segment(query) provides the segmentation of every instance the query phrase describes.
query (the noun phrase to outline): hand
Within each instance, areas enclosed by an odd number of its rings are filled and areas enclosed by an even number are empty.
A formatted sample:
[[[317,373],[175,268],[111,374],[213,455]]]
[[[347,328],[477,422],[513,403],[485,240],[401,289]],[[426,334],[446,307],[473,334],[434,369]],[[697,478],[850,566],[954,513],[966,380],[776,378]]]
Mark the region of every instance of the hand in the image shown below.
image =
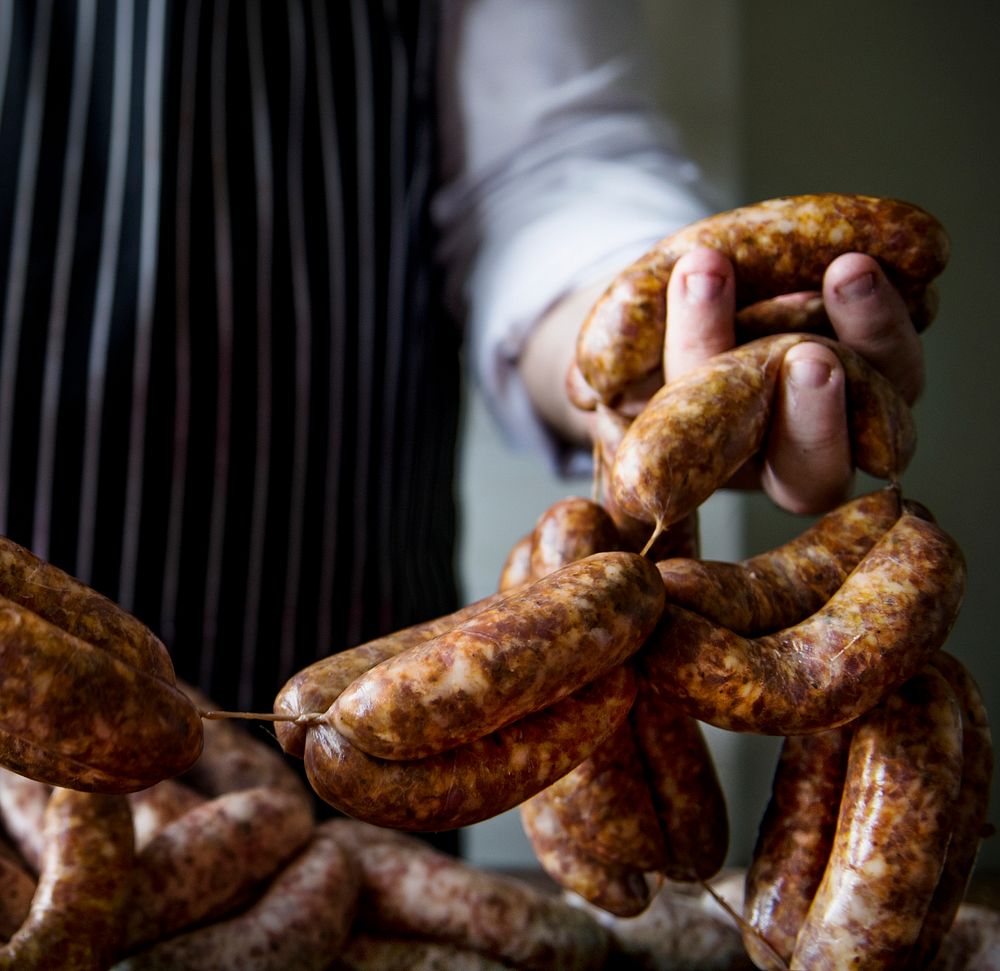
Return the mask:
[[[780,506],[792,512],[810,514],[826,511],[849,495],[854,475],[846,418],[844,373],[834,353],[818,343],[807,342],[793,347],[784,358],[770,434],[764,454],[750,466],[741,470],[730,484],[735,487],[760,487]],[[924,387],[923,349],[899,293],[889,284],[875,259],[853,252],[833,260],[824,276],[822,296],[837,338],[864,357],[893,383],[907,402],[913,404]],[[727,258],[713,249],[698,249],[682,257],[673,268],[667,291],[667,318],[664,370],[667,382],[734,345],[735,288],[733,270]]]

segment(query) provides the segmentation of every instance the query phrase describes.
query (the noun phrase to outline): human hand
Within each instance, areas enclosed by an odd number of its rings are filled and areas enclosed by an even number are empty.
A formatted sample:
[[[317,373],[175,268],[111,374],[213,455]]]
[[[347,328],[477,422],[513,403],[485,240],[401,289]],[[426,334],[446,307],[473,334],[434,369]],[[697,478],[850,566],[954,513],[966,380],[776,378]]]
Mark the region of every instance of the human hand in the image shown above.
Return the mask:
[[[845,378],[835,353],[818,343],[807,342],[794,346],[785,356],[769,435],[764,452],[741,469],[728,485],[741,488],[761,487],[781,508],[809,515],[827,510],[847,497],[855,476],[846,417]],[[825,308],[836,337],[883,373],[910,405],[917,399],[925,384],[922,346],[899,293],[891,286],[875,260],[857,252],[836,257],[824,275],[822,292]],[[664,374],[668,382],[735,344],[735,281],[730,260],[714,249],[696,249],[677,260],[667,288],[668,320],[664,350]]]

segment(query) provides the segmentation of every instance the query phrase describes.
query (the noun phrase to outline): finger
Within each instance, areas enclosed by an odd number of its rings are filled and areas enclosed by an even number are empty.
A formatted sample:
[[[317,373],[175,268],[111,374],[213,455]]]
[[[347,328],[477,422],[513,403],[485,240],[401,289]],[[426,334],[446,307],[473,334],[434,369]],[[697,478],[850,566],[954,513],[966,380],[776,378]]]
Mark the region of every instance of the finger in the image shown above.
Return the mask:
[[[670,276],[667,291],[667,324],[664,348],[664,378],[669,381],[701,364],[713,355],[729,349],[734,345],[735,280],[731,264],[723,254],[707,247],[691,251],[678,259]]]
[[[793,513],[812,514],[826,511],[843,501],[849,493],[854,474],[846,416],[845,378],[837,357],[829,348],[809,342],[791,347],[784,359],[761,478],[762,489],[781,507]]]
[[[830,264],[824,277],[823,294],[827,312],[838,338],[846,345],[858,352],[889,379],[908,403],[912,404],[923,390],[925,378],[923,348],[900,293],[890,284],[875,259],[859,253],[849,253],[839,257]]]

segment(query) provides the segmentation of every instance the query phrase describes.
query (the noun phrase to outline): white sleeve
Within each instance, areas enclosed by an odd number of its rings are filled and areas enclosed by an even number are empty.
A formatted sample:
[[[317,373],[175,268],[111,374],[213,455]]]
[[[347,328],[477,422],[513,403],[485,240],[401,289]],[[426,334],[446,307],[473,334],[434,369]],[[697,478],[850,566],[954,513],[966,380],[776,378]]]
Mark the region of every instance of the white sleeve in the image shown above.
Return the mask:
[[[648,64],[642,50],[642,15],[635,3],[612,0],[470,0],[449,5],[442,62],[443,146],[446,183],[434,202],[451,301],[465,313],[469,360],[490,409],[514,446],[543,450],[564,471],[582,459],[555,440],[534,413],[516,367],[520,351],[533,326],[555,302],[581,285],[611,276],[669,232],[707,214],[698,169],[680,151],[675,133],[653,105]]]

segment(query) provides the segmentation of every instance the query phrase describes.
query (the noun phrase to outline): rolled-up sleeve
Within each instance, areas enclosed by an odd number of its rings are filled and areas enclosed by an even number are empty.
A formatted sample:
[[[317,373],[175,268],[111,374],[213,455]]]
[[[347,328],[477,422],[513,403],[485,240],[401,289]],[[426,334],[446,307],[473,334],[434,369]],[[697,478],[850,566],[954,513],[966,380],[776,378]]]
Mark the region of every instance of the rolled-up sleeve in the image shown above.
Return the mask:
[[[469,363],[490,408],[513,446],[543,451],[562,472],[579,466],[580,456],[555,439],[534,412],[518,371],[519,354],[533,327],[552,306],[575,289],[611,276],[667,233],[706,214],[705,195],[697,167],[681,152],[675,131],[655,106],[641,11],[634,3],[617,0],[473,0],[446,5],[445,42],[442,55],[442,147],[446,180],[434,203],[450,297],[466,319]]]

